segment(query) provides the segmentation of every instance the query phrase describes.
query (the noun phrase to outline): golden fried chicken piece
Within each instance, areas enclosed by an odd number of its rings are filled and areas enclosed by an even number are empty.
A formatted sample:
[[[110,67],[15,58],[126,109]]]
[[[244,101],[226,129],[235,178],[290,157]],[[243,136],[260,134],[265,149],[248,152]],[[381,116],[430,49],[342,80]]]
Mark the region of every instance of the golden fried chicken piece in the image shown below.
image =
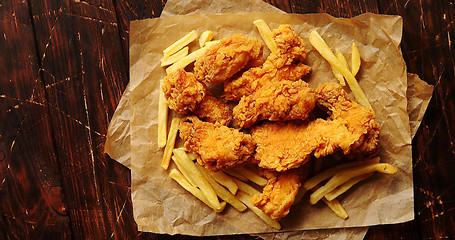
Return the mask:
[[[232,167],[243,163],[249,159],[254,152],[255,146],[250,135],[242,133],[235,129],[218,124],[203,122],[194,116],[192,116],[185,119],[180,126],[180,136],[185,142],[184,146],[193,152],[198,156],[198,162],[202,165],[210,170],[215,171]]]
[[[232,112],[230,108],[222,101],[212,96],[208,91],[206,95],[203,99],[199,104],[194,112],[195,115],[199,117],[199,118],[208,122],[221,124],[226,126],[229,125],[232,120]]]
[[[170,108],[177,113],[182,114],[188,114],[196,109],[197,104],[201,102],[204,97],[206,93],[206,86],[203,84],[197,81],[195,77],[192,73],[184,71],[183,69],[179,69],[166,76],[163,80],[161,87]]]
[[[377,151],[377,147],[379,143],[379,125],[375,120],[375,112],[371,108],[366,108],[351,100],[349,96],[338,83],[328,83],[320,86],[316,89],[318,106],[319,105],[327,109],[330,116],[329,119],[333,121],[339,121],[346,126],[349,131],[357,137],[357,140],[351,145],[351,153],[359,155],[372,155]]]
[[[251,202],[252,204],[260,209],[274,220],[279,220],[287,215],[291,207],[294,203],[296,196],[301,185],[301,181],[304,175],[308,173],[308,168],[298,168],[279,173],[277,172],[268,171],[265,175],[268,180],[267,185],[263,188],[263,192],[252,197]]]
[[[230,78],[235,74],[245,68],[250,62],[254,62],[260,59],[263,53],[263,44],[259,39],[246,37],[240,34],[220,39],[220,42],[210,47],[203,56],[196,60],[194,70],[196,78],[200,81],[206,83],[221,83]]]
[[[265,119],[273,121],[282,121],[298,119],[306,119],[315,106],[316,100],[314,91],[309,87],[308,83],[301,81],[291,82],[293,81],[279,81],[277,82],[271,82],[254,92],[253,94],[243,97],[237,106],[233,110],[234,117],[238,122],[241,127],[249,127],[258,121]]]
[[[300,79],[311,71],[312,68],[302,63],[306,57],[306,52],[305,45],[302,39],[291,29],[289,25],[282,25],[273,31],[273,36],[278,48],[269,55],[262,67],[252,68],[245,72],[239,77],[232,81],[224,83],[224,99],[232,101],[239,101],[242,97],[250,94],[264,85],[269,82],[285,80],[295,81]]]
[[[267,123],[253,127],[251,133],[254,141],[257,145],[255,158],[259,163],[259,167],[270,169],[277,171],[284,171],[298,167],[309,161],[311,156],[320,157],[328,155],[338,150],[342,150],[345,155],[352,154],[365,156],[374,154],[378,148],[379,129],[379,125],[375,120],[375,115],[372,109],[366,108],[351,100],[348,95],[338,83],[330,83],[321,86],[316,90],[318,97],[318,102],[329,109],[331,115],[328,120],[319,119],[309,122]]]

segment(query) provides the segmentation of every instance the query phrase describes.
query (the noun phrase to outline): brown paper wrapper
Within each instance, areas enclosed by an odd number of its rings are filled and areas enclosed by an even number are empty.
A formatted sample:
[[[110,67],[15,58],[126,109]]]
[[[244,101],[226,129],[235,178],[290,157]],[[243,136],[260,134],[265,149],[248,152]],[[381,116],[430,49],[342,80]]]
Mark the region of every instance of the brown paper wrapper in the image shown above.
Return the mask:
[[[368,14],[352,19],[338,19],[325,15],[292,15],[256,13],[252,14],[236,14],[212,16],[206,15],[147,20],[132,23],[130,33],[131,93],[127,90],[111,122],[106,143],[106,151],[113,158],[132,168],[132,193],[134,213],[139,230],[174,234],[209,235],[266,232],[272,231],[251,213],[239,213],[232,209],[218,215],[200,203],[167,177],[167,173],[160,168],[161,151],[155,144],[156,135],[157,83],[164,75],[164,71],[158,66],[162,49],[196,26],[199,33],[208,29],[216,32],[216,37],[220,38],[240,32],[246,35],[259,37],[250,22],[261,17],[273,28],[282,23],[290,24],[305,40],[310,29],[317,29],[332,48],[336,47],[346,54],[350,54],[350,44],[354,39],[359,47],[363,62],[362,69],[358,78],[377,114],[381,127],[381,156],[384,162],[390,162],[399,168],[399,173],[394,176],[377,176],[371,181],[360,186],[342,201],[351,217],[348,221],[339,220],[323,206],[303,204],[293,210],[290,216],[284,219],[283,224],[284,230],[293,230],[361,226],[399,222],[413,219],[412,188],[412,173],[410,149],[411,132],[408,111],[413,119],[413,130],[420,122],[431,95],[432,88],[417,79],[407,81],[405,66],[398,47],[401,37],[401,19],[397,17]],[[309,45],[309,55],[307,63],[315,69],[309,81],[312,86],[334,80],[327,64]],[[390,214],[390,209],[396,209],[397,203],[401,204],[396,214]],[[286,233],[287,239],[301,231],[290,234]],[[237,19],[232,22],[225,19]],[[366,197],[364,193],[373,193]]]

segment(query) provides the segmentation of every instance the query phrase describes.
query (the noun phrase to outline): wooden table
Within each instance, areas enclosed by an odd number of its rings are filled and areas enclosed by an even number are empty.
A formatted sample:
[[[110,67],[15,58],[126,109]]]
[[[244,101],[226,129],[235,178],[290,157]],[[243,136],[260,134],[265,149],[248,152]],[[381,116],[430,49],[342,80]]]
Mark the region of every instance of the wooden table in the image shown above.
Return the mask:
[[[129,170],[108,157],[103,152],[108,124],[128,82],[128,46],[129,20],[159,17],[165,2],[156,0],[42,0],[38,1],[1,0],[0,5],[0,210],[0,239],[58,239],[62,238],[85,239],[179,239],[183,238],[137,232],[132,212]],[[305,13],[326,12],[338,17],[350,17],[367,12],[401,15],[404,20],[402,50],[409,72],[418,74],[423,80],[435,86],[434,94],[421,126],[413,141],[415,220],[402,224],[371,227],[365,239],[455,239],[455,113],[454,109],[455,67],[455,2],[451,0],[376,0],[313,0],[279,0],[267,2],[289,13]],[[235,239],[226,235],[215,239]],[[253,239],[241,235],[240,239]]]

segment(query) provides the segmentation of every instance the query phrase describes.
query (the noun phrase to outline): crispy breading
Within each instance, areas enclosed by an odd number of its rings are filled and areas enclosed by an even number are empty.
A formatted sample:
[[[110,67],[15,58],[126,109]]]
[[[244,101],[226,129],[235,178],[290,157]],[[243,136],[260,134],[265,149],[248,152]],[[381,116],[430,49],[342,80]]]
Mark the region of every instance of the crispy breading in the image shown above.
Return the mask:
[[[233,118],[231,109],[222,101],[212,96],[208,91],[207,94],[199,104],[194,112],[195,115],[199,117],[199,118],[208,122],[214,123],[218,123],[225,126],[229,125]]]
[[[215,44],[209,48],[203,56],[196,60],[194,70],[196,78],[200,81],[206,83],[221,83],[232,77],[232,76],[246,67],[250,62],[254,62],[258,60],[262,57],[264,44],[259,39],[246,37],[238,33],[237,35],[231,36],[221,39],[219,43]]]
[[[189,116],[180,124],[180,136],[185,142],[184,146],[189,150],[195,153],[198,157],[198,162],[202,165],[210,170],[215,171],[235,166],[243,163],[249,159],[254,152],[255,146],[250,135],[241,132],[235,129],[227,127],[223,125],[203,122],[194,116]]]
[[[376,153],[379,142],[379,125],[375,120],[375,113],[373,109],[364,107],[351,99],[346,91],[337,83],[330,83],[319,86],[316,90],[318,106],[319,105],[327,109],[330,116],[329,119],[333,121],[341,121],[353,135],[354,134],[359,138],[351,145],[351,154],[362,155],[372,155]]]
[[[330,83],[321,86],[316,90],[318,97],[318,103],[329,109],[331,115],[328,120],[322,119],[318,119],[311,121],[280,123],[269,122],[253,127],[251,132],[253,139],[257,145],[255,157],[261,167],[278,171],[285,171],[289,169],[296,168],[302,165],[310,160],[311,156],[320,157],[328,155],[340,149],[345,155],[352,154],[365,156],[374,154],[377,150],[379,139],[379,125],[375,120],[374,111],[364,107],[351,100],[348,95],[338,83]]]
[[[253,93],[253,94],[243,97],[237,106],[233,110],[234,117],[238,122],[241,127],[250,127],[258,121],[266,119],[273,121],[282,121],[298,119],[306,119],[311,111],[313,110],[316,100],[314,91],[309,87],[308,83],[301,81],[291,82],[293,81],[280,81],[276,82],[271,82]]]
[[[183,69],[179,69],[166,76],[163,80],[161,88],[164,93],[166,99],[168,104],[169,108],[180,114],[188,114],[196,109],[196,106],[201,102],[204,97],[206,93],[206,86],[203,84],[197,81],[195,77],[192,73],[184,71]]]
[[[273,31],[274,39],[277,45],[277,49],[268,56],[267,59],[261,67],[252,68],[245,72],[239,77],[224,84],[224,99],[232,101],[239,101],[242,97],[250,94],[264,85],[269,82],[285,80],[295,81],[300,79],[311,71],[312,68],[302,63],[306,57],[306,51],[304,41],[291,29],[289,25],[282,25]]]
[[[287,215],[291,207],[294,203],[296,196],[301,185],[301,181],[304,175],[308,173],[308,168],[297,168],[299,169],[294,169],[280,173],[271,171],[267,171],[265,175],[268,179],[267,185],[263,188],[263,192],[254,196],[251,200],[252,204],[260,209],[274,220],[279,220]]]

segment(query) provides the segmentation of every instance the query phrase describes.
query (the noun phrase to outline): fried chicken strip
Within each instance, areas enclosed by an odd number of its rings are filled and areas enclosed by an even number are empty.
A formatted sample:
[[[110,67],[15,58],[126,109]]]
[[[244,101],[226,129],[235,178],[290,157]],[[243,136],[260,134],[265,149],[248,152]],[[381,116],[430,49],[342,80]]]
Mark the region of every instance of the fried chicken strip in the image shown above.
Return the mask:
[[[287,215],[291,207],[294,203],[296,196],[301,185],[301,181],[304,175],[308,173],[308,168],[299,168],[279,173],[277,172],[267,171],[265,175],[268,179],[267,185],[263,188],[263,192],[254,196],[251,200],[252,204],[260,209],[274,220],[279,220]]]
[[[375,113],[373,109],[364,107],[352,100],[350,98],[346,91],[337,83],[328,83],[318,87],[316,90],[318,105],[328,110],[330,116],[329,119],[333,121],[338,121],[345,126],[346,126],[349,132],[356,136],[357,140],[351,145],[351,154],[362,155],[373,155],[376,153],[379,142],[379,125],[375,120]]]
[[[193,74],[182,69],[178,69],[165,77],[163,80],[161,87],[167,101],[169,108],[180,114],[188,114],[196,109],[197,105],[201,102],[204,97],[206,93],[206,87],[203,83],[198,82]]]
[[[231,109],[222,101],[218,99],[213,96],[208,92],[207,93],[194,112],[195,115],[199,117],[199,118],[208,122],[221,124],[226,126],[229,125],[233,118]]]
[[[262,57],[264,44],[259,39],[246,37],[240,34],[220,39],[220,42],[210,47],[203,56],[196,60],[194,70],[196,78],[200,81],[206,83],[221,83],[230,78],[235,74],[246,67],[250,62],[254,62],[258,60]]]
[[[265,119],[273,121],[282,121],[298,119],[306,119],[315,106],[316,100],[314,92],[305,81],[298,81],[294,82],[290,81],[280,81],[278,82],[271,82],[253,93],[253,94],[243,97],[237,106],[233,110],[233,114],[238,123],[242,127],[249,127],[258,121]]]
[[[317,158],[331,154],[338,150],[342,150],[345,155],[352,154],[365,156],[374,154],[377,150],[379,134],[379,125],[375,120],[374,110],[366,108],[351,100],[348,95],[338,83],[330,83],[321,86],[316,90],[318,97],[318,102],[328,109],[331,115],[328,120],[318,119],[312,121],[280,123],[265,123],[261,125],[253,127],[251,133],[254,141],[257,145],[256,153],[254,157],[258,162],[260,167],[282,172],[290,169],[299,167],[310,160],[311,156],[315,156]]]
[[[232,101],[239,101],[242,97],[250,94],[264,85],[269,82],[285,80],[295,81],[300,79],[311,71],[312,68],[302,63],[306,57],[306,52],[305,45],[302,39],[291,29],[289,25],[282,25],[273,31],[273,36],[278,48],[269,55],[267,59],[261,67],[252,68],[245,72],[239,77],[230,82],[226,82],[224,86],[224,99]]]
[[[250,135],[242,133],[235,129],[218,124],[203,122],[193,115],[185,119],[180,126],[180,136],[185,142],[184,146],[189,150],[195,153],[198,157],[198,162],[209,170],[216,171],[223,169],[232,167],[243,163],[249,159],[254,152],[255,146]]]

